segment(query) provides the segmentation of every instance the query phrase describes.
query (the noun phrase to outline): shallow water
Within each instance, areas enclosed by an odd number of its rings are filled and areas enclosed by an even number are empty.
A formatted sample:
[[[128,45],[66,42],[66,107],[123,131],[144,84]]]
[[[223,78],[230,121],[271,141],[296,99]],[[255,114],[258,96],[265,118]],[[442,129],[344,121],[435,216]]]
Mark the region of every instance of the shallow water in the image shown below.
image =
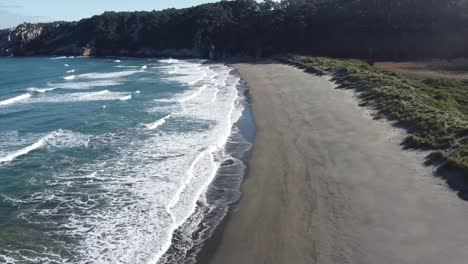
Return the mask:
[[[240,182],[245,169],[242,157],[250,147],[238,125],[246,106],[239,78],[230,67],[199,60],[112,59],[62,58],[0,58],[0,262],[23,263],[172,263],[193,263],[199,247],[226,213],[230,204],[238,199]]]

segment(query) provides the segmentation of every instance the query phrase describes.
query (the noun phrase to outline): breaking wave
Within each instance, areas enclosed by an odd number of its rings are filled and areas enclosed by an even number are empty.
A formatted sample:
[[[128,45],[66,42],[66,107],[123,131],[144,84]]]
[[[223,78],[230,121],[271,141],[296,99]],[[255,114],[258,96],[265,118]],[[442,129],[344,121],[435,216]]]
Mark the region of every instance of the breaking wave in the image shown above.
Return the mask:
[[[234,125],[241,116],[244,106],[242,94],[237,90],[241,78],[231,73],[232,69],[226,65],[206,63],[202,61],[161,60],[160,63],[172,66],[158,68],[160,86],[146,86],[140,88],[145,96],[135,96],[135,100],[119,103],[105,111],[99,108],[99,114],[106,114],[104,118],[114,118],[108,122],[117,123],[144,116],[126,127],[120,126],[111,132],[100,132],[89,136],[66,130],[59,130],[37,137],[20,147],[9,149],[7,153],[0,152],[0,166],[28,156],[46,154],[41,151],[51,148],[68,149],[79,146],[79,155],[73,152],[60,153],[58,158],[62,163],[51,171],[49,179],[41,179],[50,188],[19,197],[0,197],[0,201],[32,209],[21,211],[19,218],[27,227],[26,231],[43,230],[35,246],[29,248],[27,254],[20,250],[0,247],[0,261],[7,257],[19,262],[26,261],[32,256],[45,263],[157,263],[194,263],[189,256],[208,237],[211,230],[227,212],[227,204],[238,198],[237,191],[226,188],[221,190],[224,201],[213,200],[208,192],[219,171],[233,169],[229,171],[234,190],[242,177],[239,173],[243,168],[243,163],[226,150],[235,132]],[[55,92],[30,97],[27,102],[59,103],[104,100],[132,100],[132,93],[103,90],[60,94]],[[70,81],[41,88],[29,88],[32,93],[44,93],[53,89],[84,89],[97,86],[120,85],[116,80],[100,80],[128,77],[142,70],[111,73],[90,73],[75,76],[77,80],[92,79],[85,82]],[[177,88],[166,93],[150,93],[166,86]],[[92,123],[91,131],[95,131],[108,123]],[[220,213],[218,219],[211,216],[215,211]],[[139,110],[146,114],[134,114],[132,110]],[[161,94],[167,98],[156,100]],[[198,228],[204,228],[203,232],[197,233]],[[129,108],[141,102],[137,108]]]
[[[27,93],[12,98],[1,101],[0,102],[0,106],[5,106],[13,104],[18,102],[21,101],[25,100],[31,97],[31,94]]]
[[[81,74],[77,76],[78,78],[91,79],[109,79],[125,77],[139,73],[143,72],[140,70],[137,71],[123,71],[119,72],[99,73],[91,73]]]
[[[159,127],[164,124],[167,120],[167,119],[171,117],[171,115],[169,115],[165,116],[166,117],[160,119],[153,123],[149,124],[145,124],[146,129],[151,130],[157,129]]]
[[[0,164],[10,162],[33,151],[46,146],[63,147],[68,147],[87,146],[89,141],[89,137],[81,134],[65,130],[57,130],[41,138],[32,144],[0,157]]]
[[[131,94],[126,92],[112,92],[108,90],[101,90],[103,91],[91,92],[83,92],[60,94],[54,94],[46,97],[42,97],[34,98],[29,101],[32,103],[59,103],[72,102],[95,101],[122,100],[127,100],[131,99]]]

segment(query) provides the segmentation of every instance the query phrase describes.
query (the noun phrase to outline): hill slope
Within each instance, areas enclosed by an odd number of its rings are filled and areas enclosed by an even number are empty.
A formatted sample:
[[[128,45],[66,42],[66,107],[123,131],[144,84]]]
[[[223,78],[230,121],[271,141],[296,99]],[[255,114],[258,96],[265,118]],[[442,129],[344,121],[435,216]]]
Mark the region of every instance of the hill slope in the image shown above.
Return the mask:
[[[207,57],[220,57],[238,55],[266,56],[277,53],[291,52],[330,56],[365,58],[369,60],[382,59],[403,59],[429,57],[457,57],[468,56],[468,50],[464,44],[468,41],[468,30],[465,16],[467,4],[463,0],[445,1],[403,0],[397,1],[353,0],[284,0],[278,3],[269,0],[259,3],[253,0],[236,0],[202,5],[190,8],[147,12],[109,12],[76,22],[58,22],[42,24],[23,24],[13,29],[0,31],[0,55],[7,56],[52,55],[84,55]]]

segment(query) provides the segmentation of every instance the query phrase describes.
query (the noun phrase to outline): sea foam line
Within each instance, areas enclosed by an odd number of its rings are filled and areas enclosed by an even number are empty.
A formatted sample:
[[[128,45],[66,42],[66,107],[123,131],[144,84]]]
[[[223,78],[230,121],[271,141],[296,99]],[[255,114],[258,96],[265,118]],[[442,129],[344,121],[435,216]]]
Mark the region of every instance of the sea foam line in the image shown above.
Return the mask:
[[[40,97],[32,99],[31,103],[60,103],[70,102],[93,101],[107,101],[118,100],[123,101],[132,99],[131,94],[127,92],[112,92],[108,90],[101,90],[103,91],[91,92],[68,93],[64,94],[55,94],[50,96],[44,97]]]
[[[30,145],[20,149],[0,158],[0,164],[10,162],[33,151],[43,147],[49,144],[60,146],[64,146],[71,147],[76,146],[83,145],[87,146],[89,141],[89,137],[80,134],[65,130],[59,130],[50,133],[44,136],[34,143]]]
[[[69,89],[73,90],[74,89],[80,90],[78,89],[87,89],[95,87],[99,87],[116,86],[121,85],[124,83],[113,80],[99,80],[95,81],[77,82],[52,83],[48,85],[52,88]]]
[[[197,91],[190,95],[186,97],[179,100],[180,103],[181,101],[181,103],[189,101],[196,97],[201,93],[207,88],[207,85],[204,85],[200,87]]]
[[[0,164],[13,161],[16,158],[25,155],[32,151],[42,147],[46,144],[47,140],[47,137],[43,137],[45,138],[42,138],[38,141],[31,145],[21,149],[15,152],[0,158]]]
[[[27,88],[28,91],[34,93],[44,93],[56,90],[56,89],[75,90],[87,89],[95,87],[99,87],[116,86],[123,84],[122,83],[115,81],[107,81],[103,80],[105,81],[97,81],[81,82],[77,82],[55,83],[50,83],[48,84],[49,88],[37,88],[35,87]]]
[[[28,88],[27,90],[31,92],[42,93],[43,93],[55,90],[56,89],[57,89],[56,87],[53,87],[49,88]]]
[[[133,71],[122,71],[118,72],[100,73],[91,73],[81,74],[77,76],[78,78],[93,79],[110,79],[115,78],[124,77],[132,75],[143,72],[143,70],[135,70]]]
[[[179,60],[170,58],[171,59],[163,59],[158,61],[161,63],[165,63],[172,64],[181,62]]]
[[[1,101],[0,102],[0,106],[4,106],[8,105],[13,104],[20,101],[25,100],[31,97],[31,94],[27,93],[20,95],[12,98]]]
[[[146,129],[149,130],[154,130],[156,129],[165,123],[166,123],[167,119],[171,117],[171,114],[168,115],[160,119],[153,123],[147,124],[145,124]]]
[[[214,153],[225,147],[232,131],[234,124],[241,116],[233,117],[239,95],[237,94],[235,99],[229,111],[227,118],[227,123],[223,132],[215,144],[209,146],[203,151],[194,159],[186,173],[186,178],[173,197],[170,202],[166,207],[166,211],[169,213],[173,223],[170,229],[168,238],[165,243],[161,246],[160,250],[152,256],[148,263],[153,264],[157,264],[158,262],[171,246],[174,233],[181,225],[185,223],[188,219],[195,211],[197,206],[197,202],[209,186],[214,179],[221,163],[215,161],[214,157]],[[182,194],[189,186],[191,181],[196,177],[194,173],[195,168],[200,161],[207,155],[213,168],[208,176],[205,180],[202,187],[197,190],[196,191],[190,208],[181,219],[176,219],[172,211],[180,201]],[[237,86],[240,80],[239,78],[231,87],[237,92]]]
[[[126,101],[132,99],[132,95],[128,95],[118,98],[120,101]]]

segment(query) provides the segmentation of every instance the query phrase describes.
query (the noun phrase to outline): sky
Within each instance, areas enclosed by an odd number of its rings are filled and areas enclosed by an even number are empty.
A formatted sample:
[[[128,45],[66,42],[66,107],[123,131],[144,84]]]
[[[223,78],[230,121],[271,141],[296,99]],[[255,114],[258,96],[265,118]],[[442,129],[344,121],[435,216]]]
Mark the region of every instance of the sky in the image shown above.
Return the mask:
[[[25,22],[39,22],[64,21],[75,21],[95,15],[100,14],[106,11],[122,11],[161,10],[167,8],[180,8],[193,6],[204,3],[213,2],[217,0],[123,0],[0,0],[0,29],[5,28],[13,27]]]

